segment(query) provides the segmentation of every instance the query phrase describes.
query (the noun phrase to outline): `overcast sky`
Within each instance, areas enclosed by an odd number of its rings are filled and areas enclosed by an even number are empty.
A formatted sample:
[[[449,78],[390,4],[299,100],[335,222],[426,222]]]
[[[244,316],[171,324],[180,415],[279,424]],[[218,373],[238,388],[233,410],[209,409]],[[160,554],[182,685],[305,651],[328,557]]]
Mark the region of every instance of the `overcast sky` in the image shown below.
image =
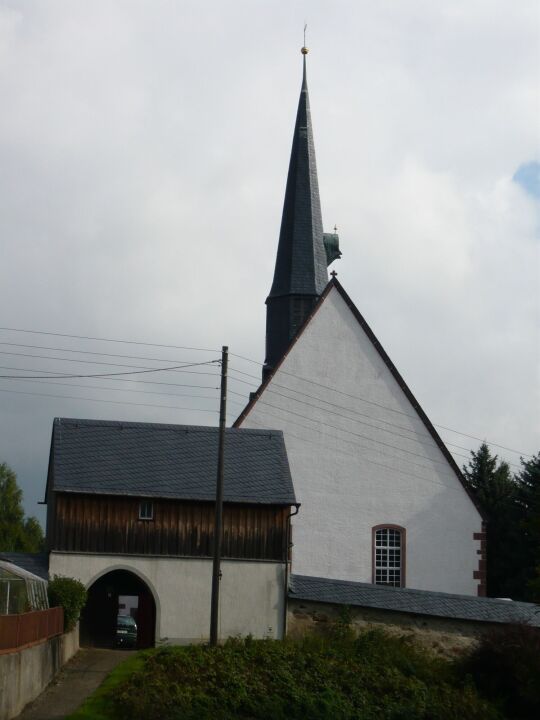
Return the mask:
[[[301,73],[302,28],[308,22],[308,77],[325,231],[337,224],[344,257],[334,265],[342,282],[433,422],[528,454],[539,450],[540,6],[536,0],[455,0],[263,2],[70,0],[33,2],[0,0],[0,323],[1,327],[209,349],[203,352],[0,330],[0,375],[92,374],[170,365],[162,359],[191,363],[215,359],[223,343],[233,352],[261,362],[264,358],[265,300],[271,284]],[[43,498],[52,422],[55,416],[208,424],[217,423],[217,369],[202,366],[191,373],[168,372],[143,376],[145,383],[77,379],[52,382],[0,380],[0,459],[17,471],[28,513],[44,517],[36,502]],[[477,440],[441,430],[461,466]],[[245,396],[257,380],[237,375],[230,389]],[[232,357],[236,369],[259,377],[258,365]],[[241,409],[241,396],[230,395],[230,422]],[[493,448],[502,457],[519,466],[519,453]],[[136,356],[143,359],[98,356],[68,350]]]

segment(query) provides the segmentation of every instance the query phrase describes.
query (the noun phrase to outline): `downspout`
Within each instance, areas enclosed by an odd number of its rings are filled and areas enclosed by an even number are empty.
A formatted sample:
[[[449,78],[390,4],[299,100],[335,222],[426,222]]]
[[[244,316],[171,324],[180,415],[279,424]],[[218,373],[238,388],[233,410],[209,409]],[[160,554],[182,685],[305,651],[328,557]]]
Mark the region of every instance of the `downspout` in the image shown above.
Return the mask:
[[[287,606],[288,594],[289,572],[289,552],[292,547],[290,531],[291,531],[291,518],[299,513],[300,504],[298,502],[295,506],[295,511],[290,512],[287,516],[286,538],[285,559],[285,575],[284,590],[283,613],[283,639],[286,639],[287,629]]]

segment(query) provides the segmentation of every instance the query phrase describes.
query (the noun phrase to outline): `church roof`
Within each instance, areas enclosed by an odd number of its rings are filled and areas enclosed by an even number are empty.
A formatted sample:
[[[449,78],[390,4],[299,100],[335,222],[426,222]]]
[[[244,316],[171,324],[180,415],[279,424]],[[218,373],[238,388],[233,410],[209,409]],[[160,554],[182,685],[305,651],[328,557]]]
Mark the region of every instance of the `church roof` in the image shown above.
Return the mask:
[[[215,501],[218,448],[218,427],[55,418],[53,425],[48,490],[67,492],[169,498],[202,501]],[[282,432],[227,428],[224,453],[224,501],[230,502],[261,504],[293,505],[296,501]]]
[[[306,72],[306,54],[303,58],[303,77],[296,119],[284,202],[278,249],[273,282],[269,297],[272,298],[291,294],[317,296],[321,294],[328,280],[327,269],[327,259],[323,236],[323,230],[316,163]]]
[[[495,623],[524,623],[540,627],[540,617],[537,604],[511,601],[502,599],[470,596],[404,588],[400,588],[357,582],[292,574],[290,580],[289,599],[363,607],[430,616]]]
[[[433,425],[399,372],[364,318],[335,276],[333,276],[315,305],[312,311],[306,319],[281,359],[265,378],[255,393],[251,393],[250,399],[246,406],[233,425],[238,428],[254,406],[284,361],[324,302],[329,293],[334,289],[339,293],[364,331],[403,392],[411,404],[430,435],[440,450],[482,518],[486,519],[485,514],[467,485],[459,467]]]

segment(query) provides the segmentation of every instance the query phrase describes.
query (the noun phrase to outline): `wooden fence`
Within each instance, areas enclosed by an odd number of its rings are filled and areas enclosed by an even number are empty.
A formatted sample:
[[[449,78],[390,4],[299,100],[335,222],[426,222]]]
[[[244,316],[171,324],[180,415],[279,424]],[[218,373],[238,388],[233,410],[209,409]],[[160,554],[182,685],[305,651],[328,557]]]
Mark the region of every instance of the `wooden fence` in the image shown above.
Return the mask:
[[[25,613],[8,615],[0,615],[0,653],[9,652],[46,640],[56,635],[62,634],[64,625],[64,615],[62,607],[55,607],[45,610],[38,610]]]

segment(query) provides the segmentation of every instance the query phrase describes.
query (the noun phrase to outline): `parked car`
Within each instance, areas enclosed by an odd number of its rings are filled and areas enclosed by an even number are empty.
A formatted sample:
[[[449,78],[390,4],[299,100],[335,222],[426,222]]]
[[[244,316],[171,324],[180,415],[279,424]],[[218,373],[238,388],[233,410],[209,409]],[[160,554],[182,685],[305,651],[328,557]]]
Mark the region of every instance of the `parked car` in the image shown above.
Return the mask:
[[[132,648],[136,647],[137,641],[137,625],[133,617],[125,615],[118,615],[117,619],[116,634],[116,645],[119,647],[123,647]]]

